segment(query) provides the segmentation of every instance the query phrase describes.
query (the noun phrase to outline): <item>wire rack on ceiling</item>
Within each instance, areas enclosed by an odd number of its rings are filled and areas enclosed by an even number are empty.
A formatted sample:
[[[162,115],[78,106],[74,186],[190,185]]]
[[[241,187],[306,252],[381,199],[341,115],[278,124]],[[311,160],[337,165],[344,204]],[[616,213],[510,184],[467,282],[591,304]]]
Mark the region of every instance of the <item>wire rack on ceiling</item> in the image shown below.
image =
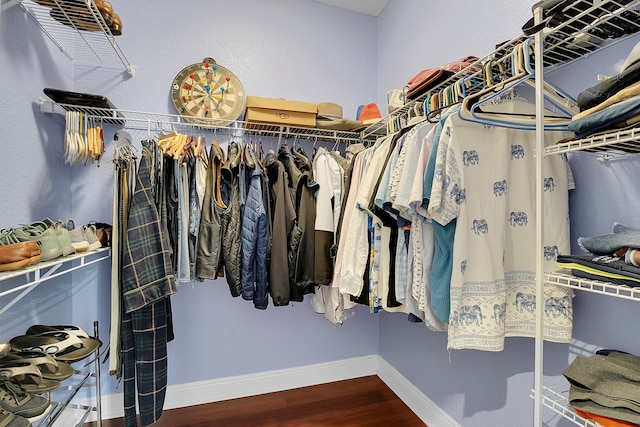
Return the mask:
[[[20,6],[58,48],[66,56],[75,63],[99,64],[103,66],[123,66],[132,77],[135,73],[135,66],[131,64],[117,43],[112,30],[113,24],[109,25],[97,7],[93,0],[25,0],[21,0]]]
[[[105,125],[114,125],[129,129],[146,130],[150,132],[168,132],[177,131],[185,133],[190,132],[201,132],[226,134],[239,137],[245,135],[251,135],[289,139],[294,138],[313,141],[331,141],[338,143],[374,142],[377,136],[371,135],[363,138],[361,132],[344,131],[275,124],[261,122],[233,121],[223,121],[204,118],[188,118],[175,114],[155,113],[127,110],[89,107],[57,103],[42,98],[39,102],[41,112],[63,114],[67,111],[77,111],[83,113],[84,119],[90,122]]]

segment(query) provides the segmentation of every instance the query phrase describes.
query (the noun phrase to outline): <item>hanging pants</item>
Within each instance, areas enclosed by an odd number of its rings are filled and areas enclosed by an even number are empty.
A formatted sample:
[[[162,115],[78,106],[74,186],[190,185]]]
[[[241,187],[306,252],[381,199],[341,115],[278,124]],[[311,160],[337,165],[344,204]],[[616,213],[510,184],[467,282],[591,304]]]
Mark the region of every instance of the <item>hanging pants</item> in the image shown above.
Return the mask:
[[[141,425],[145,426],[157,422],[162,414],[166,391],[167,369],[167,342],[173,339],[170,298],[168,297],[133,312],[124,314],[121,326],[123,355],[125,427],[137,427],[136,416],[136,387]]]

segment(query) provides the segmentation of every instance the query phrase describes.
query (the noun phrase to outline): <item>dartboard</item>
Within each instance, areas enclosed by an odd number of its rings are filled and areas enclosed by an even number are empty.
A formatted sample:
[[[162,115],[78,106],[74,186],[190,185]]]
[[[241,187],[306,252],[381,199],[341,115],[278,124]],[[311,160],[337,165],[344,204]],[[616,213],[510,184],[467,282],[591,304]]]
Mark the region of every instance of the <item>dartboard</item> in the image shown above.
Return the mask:
[[[191,123],[215,126],[226,125],[238,119],[246,109],[246,96],[242,85],[238,78],[227,69],[217,64],[213,58],[206,58],[201,62],[187,66],[177,74],[173,81],[171,90],[172,100],[175,107],[179,114],[185,117]]]

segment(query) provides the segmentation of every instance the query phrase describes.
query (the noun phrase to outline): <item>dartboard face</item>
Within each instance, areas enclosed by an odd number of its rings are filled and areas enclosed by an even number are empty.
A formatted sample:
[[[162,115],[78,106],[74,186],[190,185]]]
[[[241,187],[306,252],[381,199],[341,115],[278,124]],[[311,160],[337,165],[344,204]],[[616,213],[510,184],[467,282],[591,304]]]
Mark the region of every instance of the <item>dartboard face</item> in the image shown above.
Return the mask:
[[[180,115],[184,116],[191,123],[215,126],[226,125],[238,119],[246,109],[246,96],[242,84],[234,74],[225,68],[219,65],[211,58],[206,58],[201,62],[186,67],[177,74],[173,82],[171,91],[173,104]]]

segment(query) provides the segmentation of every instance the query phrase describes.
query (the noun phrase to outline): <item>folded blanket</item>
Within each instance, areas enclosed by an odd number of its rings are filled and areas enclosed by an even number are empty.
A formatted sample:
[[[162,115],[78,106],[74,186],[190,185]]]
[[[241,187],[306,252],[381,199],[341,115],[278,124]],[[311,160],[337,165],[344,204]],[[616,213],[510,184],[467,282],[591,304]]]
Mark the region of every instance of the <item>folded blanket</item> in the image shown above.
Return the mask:
[[[573,132],[577,138],[583,138],[587,136],[603,130],[609,129],[614,125],[640,114],[640,96],[635,96],[618,103],[611,105],[603,109],[571,122],[568,126],[569,130]]]
[[[640,423],[640,358],[633,355],[614,352],[607,356],[597,355],[589,357],[577,357],[562,373],[570,383],[569,402],[575,409],[636,424]]]

